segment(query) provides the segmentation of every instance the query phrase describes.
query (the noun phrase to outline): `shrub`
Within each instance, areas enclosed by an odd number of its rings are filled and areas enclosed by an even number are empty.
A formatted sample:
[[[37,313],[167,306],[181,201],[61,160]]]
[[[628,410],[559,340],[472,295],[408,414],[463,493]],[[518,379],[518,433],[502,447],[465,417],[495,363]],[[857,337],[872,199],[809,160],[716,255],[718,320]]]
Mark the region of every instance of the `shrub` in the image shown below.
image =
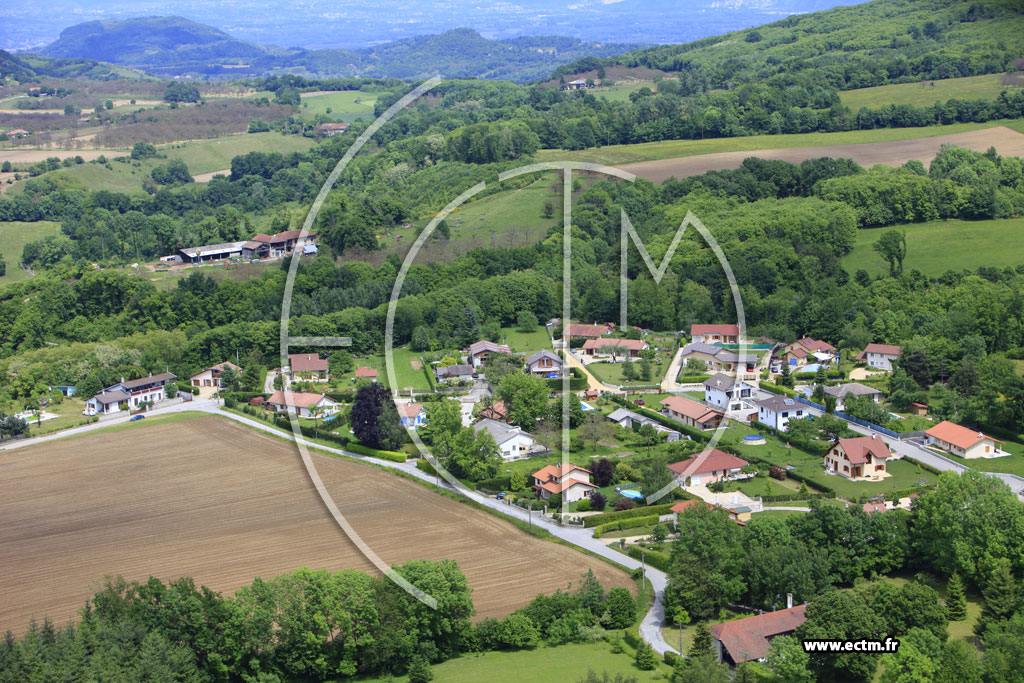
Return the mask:
[[[590,510],[590,499],[583,499],[578,502],[576,508],[577,512],[586,512]]]
[[[591,495],[589,503],[590,509],[597,511],[601,511],[605,509],[607,501],[603,494],[596,492]]]
[[[632,499],[626,498],[621,498],[615,505],[615,511],[626,511],[632,509],[634,506]]]
[[[379,458],[395,462],[404,462],[408,459],[406,453],[373,449],[358,443],[350,442],[346,444],[347,450],[362,455]]]

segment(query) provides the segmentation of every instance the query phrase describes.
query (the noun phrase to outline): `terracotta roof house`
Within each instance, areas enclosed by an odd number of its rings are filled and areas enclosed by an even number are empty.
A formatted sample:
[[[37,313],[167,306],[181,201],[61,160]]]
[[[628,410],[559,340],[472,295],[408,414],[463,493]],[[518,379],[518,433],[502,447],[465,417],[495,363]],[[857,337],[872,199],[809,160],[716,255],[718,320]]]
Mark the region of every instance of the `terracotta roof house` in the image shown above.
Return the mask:
[[[862,508],[865,512],[869,514],[880,513],[884,513],[887,509],[884,502],[874,501],[876,502],[868,502],[863,504]]]
[[[925,434],[929,445],[944,450],[960,457],[969,458],[1001,457],[1009,454],[1001,449],[1003,442],[979,432],[948,421],[944,421],[926,430]]]
[[[849,479],[868,478],[876,479],[887,474],[885,462],[892,454],[883,439],[874,435],[854,438],[840,439],[834,444],[825,455],[826,468]]]
[[[344,133],[350,124],[342,122],[326,122],[317,126],[315,130],[316,135],[323,137],[332,137],[338,134]]]
[[[582,350],[585,355],[595,356],[596,355],[610,355],[603,350],[607,347],[615,347],[614,355],[618,355],[632,357],[638,357],[641,350],[650,349],[649,343],[643,340],[623,339],[589,339],[582,345]]]
[[[803,364],[812,358],[817,361],[828,364],[837,358],[838,353],[837,348],[826,342],[805,337],[788,344],[783,349],[782,356],[791,366]]]
[[[748,464],[745,460],[713,447],[709,452],[700,454],[683,461],[667,465],[674,477],[684,482],[689,479],[691,485],[706,485],[739,474],[740,470]]]
[[[590,496],[597,487],[590,482],[590,470],[571,464],[547,465],[533,474],[534,488],[538,496],[547,500],[553,495],[561,495],[564,502],[574,502]]]
[[[472,343],[468,350],[468,360],[471,365],[475,367],[481,366],[491,353],[510,354],[511,350],[509,346],[505,344],[497,344],[487,340],[482,340]]]
[[[299,377],[313,379],[326,379],[328,372],[328,360],[320,357],[318,353],[309,353],[305,354],[289,354],[288,357],[289,366],[292,379]]]
[[[482,408],[478,413],[478,417],[482,419],[491,419],[501,421],[507,420],[508,416],[508,411],[503,401],[496,401],[492,405]]]
[[[615,326],[610,323],[602,325],[594,325],[574,323],[569,323],[563,331],[563,336],[570,338],[596,338],[604,336],[611,333]]]
[[[769,651],[771,638],[792,633],[806,621],[805,604],[794,607],[717,624],[710,627],[719,660],[734,665],[744,662],[764,660]]]
[[[739,326],[735,324],[692,324],[690,332],[691,341],[695,342],[712,343],[737,343],[739,338]]]
[[[748,508],[739,508],[736,510],[732,510],[700,500],[694,499],[678,502],[669,509],[674,515],[674,521],[678,523],[679,514],[684,513],[688,510],[698,508],[703,505],[706,509],[716,509],[721,510],[727,513],[732,521],[734,521],[741,526],[745,526],[745,520],[749,520],[751,515]]]
[[[856,358],[859,361],[865,361],[869,367],[887,371],[892,371],[893,365],[899,357],[901,353],[901,347],[897,345],[891,345],[870,343],[860,352]]]
[[[193,375],[189,377],[189,382],[192,387],[213,387],[220,388],[221,384],[221,377],[224,369],[230,369],[237,373],[241,370],[238,366],[228,361],[224,361]]]
[[[375,382],[377,381],[379,373],[376,369],[363,366],[356,369],[354,376],[356,380],[364,378],[368,378]]]
[[[301,230],[297,229],[280,232],[273,235],[257,234],[250,240],[264,246],[252,247],[252,256],[247,256],[247,252],[243,250],[242,256],[249,258],[256,256],[283,257],[296,250],[303,251],[306,246],[315,246],[318,236],[315,232],[301,236]]]
[[[423,404],[415,403],[398,403],[396,408],[403,426],[414,428],[419,426],[426,421],[426,412]]]
[[[266,404],[275,411],[296,414],[301,417],[309,418],[334,414],[338,409],[338,403],[323,394],[277,390],[267,399]]]
[[[724,413],[699,402],[680,396],[668,396],[659,403],[663,406],[662,413],[668,417],[679,421],[688,426],[705,431],[713,430],[718,427],[724,417]]]

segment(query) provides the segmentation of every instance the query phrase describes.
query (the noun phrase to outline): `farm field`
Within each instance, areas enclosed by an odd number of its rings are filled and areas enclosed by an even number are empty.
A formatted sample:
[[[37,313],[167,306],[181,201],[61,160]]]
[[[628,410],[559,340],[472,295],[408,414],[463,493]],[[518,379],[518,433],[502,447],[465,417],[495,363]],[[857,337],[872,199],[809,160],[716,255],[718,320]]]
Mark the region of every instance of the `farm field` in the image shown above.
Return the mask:
[[[899,105],[928,106],[954,98],[964,100],[985,99],[994,100],[1002,90],[1014,91],[1021,86],[1003,85],[1004,74],[989,74],[985,75],[888,85],[844,91],[839,93],[842,104],[855,112],[863,107],[877,108],[887,104]]]
[[[277,132],[256,133],[227,136],[206,140],[160,146],[159,151],[171,158],[181,158],[188,166],[192,173],[205,173],[229,168],[232,157],[254,151],[288,153],[306,151],[316,143],[311,139],[296,135],[283,135]]]
[[[595,87],[587,92],[590,94],[615,102],[628,100],[630,94],[644,88],[655,90],[657,89],[653,80],[638,80],[632,79],[624,81],[616,81],[612,85]]]
[[[901,141],[985,130],[1002,126],[1020,132],[1024,132],[1024,120],[1017,119],[979,123],[968,123],[926,127],[821,133],[766,135],[698,140],[673,140],[627,145],[614,145],[582,151],[540,150],[534,157],[539,161],[572,160],[617,165],[727,152],[748,152],[745,157],[756,151],[800,147],[813,147]]]
[[[621,168],[653,182],[660,183],[671,177],[678,178],[702,174],[708,171],[738,168],[746,157],[753,156],[770,160],[779,160],[795,163],[823,157],[849,158],[866,168],[879,164],[899,166],[911,160],[919,160],[927,166],[944,145],[954,145],[982,152],[994,146],[1003,156],[1024,156],[1024,135],[1007,127],[997,127],[951,134],[900,140],[853,143],[806,147],[783,147],[766,149],[723,152],[656,161],[623,164]]]
[[[58,234],[60,230],[60,224],[52,221],[41,221],[37,222],[0,222],[0,252],[6,263],[6,274],[0,278],[0,285],[29,278],[29,274],[17,266],[21,259],[23,246],[29,242],[38,240],[50,235]]]
[[[0,605],[0,628],[23,632],[30,618],[48,616],[58,624],[72,617],[106,574],[144,580],[151,575],[166,579],[187,575],[217,591],[231,591],[259,576],[270,577],[299,567],[374,570],[325,512],[290,444],[211,415],[172,424],[137,423],[132,429],[70,438],[1,455],[0,516],[5,520],[0,530],[0,590],[6,597]],[[527,603],[539,592],[563,588],[591,567],[606,587],[633,585],[626,573],[572,549],[529,536],[503,520],[434,493],[420,485],[356,462],[314,453],[321,477],[350,523],[389,565],[416,558],[457,560],[473,589],[477,617],[500,616]]]
[[[364,118],[369,118],[373,116],[377,94],[357,90],[353,91],[322,92],[301,93],[301,114],[306,118],[313,118],[318,115],[325,115],[335,121],[350,122]]]
[[[928,276],[937,277],[949,270],[975,269],[980,266],[1004,268],[1020,265],[1024,246],[1024,218],[1014,218],[977,221],[946,220],[896,226],[896,229],[905,231],[907,240],[907,255],[903,265],[906,272],[916,268]],[[853,250],[843,258],[843,264],[850,273],[862,268],[872,276],[889,274],[888,264],[872,247],[886,228],[858,230]]]

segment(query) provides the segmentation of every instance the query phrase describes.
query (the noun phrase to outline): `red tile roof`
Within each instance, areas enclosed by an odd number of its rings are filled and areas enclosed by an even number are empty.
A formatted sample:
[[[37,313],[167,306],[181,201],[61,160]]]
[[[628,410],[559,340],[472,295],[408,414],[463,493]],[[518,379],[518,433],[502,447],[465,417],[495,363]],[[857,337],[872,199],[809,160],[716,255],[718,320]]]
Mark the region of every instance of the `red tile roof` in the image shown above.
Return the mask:
[[[800,344],[811,353],[817,352],[836,351],[835,347],[828,343],[820,340],[816,340],[806,337],[798,340],[795,342]]]
[[[691,338],[695,336],[711,334],[739,336],[739,327],[735,324],[693,324],[691,327]]]
[[[883,502],[868,502],[863,505],[864,512],[869,513],[885,512],[887,508]]]
[[[901,352],[901,347],[897,345],[891,345],[870,343],[858,354],[857,359],[861,360],[865,359],[868,353],[875,353],[895,356],[899,356]]]
[[[423,405],[418,403],[404,403],[396,405],[399,416],[410,418],[415,418],[423,409]]]
[[[582,346],[583,349],[600,349],[606,346],[612,346],[622,348],[633,351],[641,351],[647,343],[643,340],[623,339],[588,339]]]
[[[289,362],[289,366],[293,372],[326,372],[328,369],[328,363],[327,359],[320,358],[319,354],[314,353],[310,354],[289,354],[288,358]]]
[[[869,460],[869,454],[880,459],[885,459],[891,456],[889,448],[881,438],[874,438],[870,436],[864,436],[855,438],[839,439],[838,444],[846,455],[846,459],[852,464],[866,464]]]
[[[355,372],[355,378],[378,378],[378,371],[375,369],[367,367],[358,367]]]
[[[569,337],[600,337],[611,332],[614,326],[610,324],[599,325],[577,324],[569,323],[563,332],[564,336]]]
[[[988,439],[994,442],[1003,443],[1003,442],[986,435],[981,432],[964,427],[948,421],[944,421],[926,430],[925,434],[954,445],[965,450],[973,446],[984,439]]]
[[[546,479],[551,476],[560,479],[573,471],[581,471],[591,475],[591,471],[573,464],[558,464],[556,465],[548,465],[534,473],[533,477],[542,479]]]
[[[748,464],[745,460],[713,447],[708,453],[699,455],[680,462],[674,463],[667,466],[675,474],[687,477],[697,474],[742,468]]]
[[[661,401],[660,404],[674,411],[698,422],[704,422],[708,419],[717,415],[722,415],[721,411],[716,410],[696,401],[680,396],[669,396]]]
[[[511,350],[509,346],[505,344],[499,344],[486,340],[480,340],[470,345],[468,351],[471,358],[483,352],[489,352],[510,354]]]
[[[758,660],[767,656],[770,644],[768,638],[792,632],[806,621],[805,605],[795,607],[736,620],[710,626],[713,637],[719,640],[735,663]]]
[[[685,511],[703,504],[708,509],[713,509],[714,505],[701,500],[691,499],[677,503],[670,508],[671,511],[677,513],[684,513]]]
[[[503,420],[507,418],[508,412],[503,401],[497,401],[490,406],[484,408],[479,412],[478,416],[482,418],[489,418],[499,420]]]
[[[282,390],[277,390],[267,399],[267,403],[283,406],[292,406],[300,408],[309,408],[314,406],[326,397],[322,394],[309,393],[305,392],[286,392]]]

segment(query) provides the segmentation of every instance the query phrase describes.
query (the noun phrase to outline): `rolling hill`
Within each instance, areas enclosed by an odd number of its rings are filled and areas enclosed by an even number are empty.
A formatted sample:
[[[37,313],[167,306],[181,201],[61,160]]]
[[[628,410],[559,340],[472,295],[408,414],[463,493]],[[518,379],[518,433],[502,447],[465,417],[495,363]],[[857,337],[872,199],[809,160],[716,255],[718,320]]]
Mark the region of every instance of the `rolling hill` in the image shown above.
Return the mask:
[[[413,37],[358,50],[285,48],[237,40],[222,30],[179,17],[145,17],[122,20],[89,21],[64,30],[58,40],[38,50],[42,57],[64,59],[92,59],[137,68],[156,75],[169,76],[184,74],[244,76],[286,73],[323,77],[381,77],[416,78],[440,73],[449,78],[483,77],[525,82],[538,79],[560,65],[586,57],[605,57],[636,48],[635,44],[599,44],[559,36],[532,36],[498,40],[486,39],[473,29],[454,29],[438,35]]]

